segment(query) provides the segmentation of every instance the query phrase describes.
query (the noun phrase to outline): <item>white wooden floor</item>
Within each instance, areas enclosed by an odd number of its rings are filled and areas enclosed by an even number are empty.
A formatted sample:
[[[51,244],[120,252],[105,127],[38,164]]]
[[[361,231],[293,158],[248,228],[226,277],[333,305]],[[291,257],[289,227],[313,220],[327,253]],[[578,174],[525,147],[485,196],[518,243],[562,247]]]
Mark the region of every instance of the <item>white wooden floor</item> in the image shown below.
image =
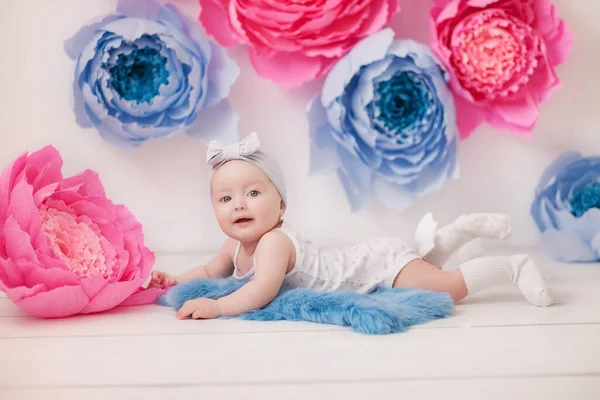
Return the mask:
[[[339,327],[295,322],[255,322],[231,320],[197,321],[177,321],[172,310],[154,305],[122,308],[104,314],[55,320],[43,320],[27,317],[5,297],[0,297],[0,400],[33,399],[185,399],[373,399],[386,398],[409,399],[425,398],[440,399],[600,399],[600,264],[558,264],[539,252],[534,257],[543,269],[555,293],[556,304],[548,308],[530,307],[513,287],[506,286],[473,297],[457,306],[455,316],[410,329],[407,333],[384,336],[364,336]],[[176,272],[206,260],[202,255],[159,255],[157,268]]]

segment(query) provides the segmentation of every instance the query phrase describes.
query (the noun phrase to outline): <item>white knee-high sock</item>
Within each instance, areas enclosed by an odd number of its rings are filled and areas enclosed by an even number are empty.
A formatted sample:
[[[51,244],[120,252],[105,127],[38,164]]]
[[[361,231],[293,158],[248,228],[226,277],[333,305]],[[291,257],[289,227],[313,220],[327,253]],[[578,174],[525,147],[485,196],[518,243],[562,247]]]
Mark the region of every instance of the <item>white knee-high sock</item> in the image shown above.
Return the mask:
[[[501,214],[469,214],[458,217],[454,222],[439,229],[435,235],[433,249],[424,256],[424,260],[440,268],[444,265],[447,261],[455,252],[474,240],[479,238],[498,239],[502,239],[508,237],[511,231],[511,222],[508,216]]]
[[[541,273],[531,258],[526,255],[516,255],[514,256],[504,256],[482,257],[467,261],[459,266],[464,279],[468,294],[473,294],[487,288],[498,285],[504,284],[510,282],[517,286],[528,301],[534,305],[544,307],[552,304],[553,300],[551,292],[547,286]]]

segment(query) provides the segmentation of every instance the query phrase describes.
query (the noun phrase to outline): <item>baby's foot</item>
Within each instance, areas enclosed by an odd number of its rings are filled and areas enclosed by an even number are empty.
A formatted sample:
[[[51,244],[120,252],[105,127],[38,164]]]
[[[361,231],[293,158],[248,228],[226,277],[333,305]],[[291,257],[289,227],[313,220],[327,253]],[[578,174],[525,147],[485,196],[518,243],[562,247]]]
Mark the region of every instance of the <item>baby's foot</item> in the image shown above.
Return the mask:
[[[510,217],[503,214],[481,213],[477,213],[473,214],[469,214],[458,217],[454,224],[459,229],[467,233],[474,238],[478,237],[490,239],[502,239],[506,238],[510,235],[512,228]]]
[[[544,307],[551,305],[553,302],[553,296],[540,271],[534,262],[529,256],[523,255],[511,256],[512,275],[511,280],[520,290],[528,301],[535,306]]]

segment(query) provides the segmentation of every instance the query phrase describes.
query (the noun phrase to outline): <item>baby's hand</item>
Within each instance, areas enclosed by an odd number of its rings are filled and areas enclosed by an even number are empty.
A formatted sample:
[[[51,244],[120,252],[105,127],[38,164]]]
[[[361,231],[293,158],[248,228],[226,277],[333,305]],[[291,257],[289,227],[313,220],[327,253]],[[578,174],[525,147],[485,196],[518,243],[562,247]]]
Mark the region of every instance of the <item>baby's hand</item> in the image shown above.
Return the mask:
[[[151,278],[147,288],[158,288],[162,289],[167,288],[171,286],[176,286],[177,282],[176,278],[171,275],[161,271],[152,271]]]
[[[206,298],[199,298],[194,300],[190,300],[185,303],[177,313],[177,319],[184,319],[190,316],[194,319],[211,319],[221,317],[221,311],[217,300]]]

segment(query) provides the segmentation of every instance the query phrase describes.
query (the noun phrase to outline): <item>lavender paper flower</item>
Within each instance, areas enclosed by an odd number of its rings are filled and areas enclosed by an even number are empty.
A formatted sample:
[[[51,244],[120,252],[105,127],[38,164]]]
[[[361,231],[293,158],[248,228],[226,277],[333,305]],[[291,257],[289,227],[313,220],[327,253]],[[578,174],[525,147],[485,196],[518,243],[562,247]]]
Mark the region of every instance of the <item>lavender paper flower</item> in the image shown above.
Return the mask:
[[[582,157],[579,153],[571,152],[564,154],[549,166],[543,175],[536,190],[535,198],[531,207],[531,213],[541,233],[542,244],[556,259],[568,262],[585,262],[600,261],[600,157]]]
[[[235,140],[238,117],[226,98],[239,72],[237,65],[228,58],[222,47],[210,42],[195,22],[184,16],[171,4],[163,5],[153,0],[119,0],[116,14],[107,16],[99,22],[83,27],[75,36],[65,42],[65,50],[76,62],[74,86],[75,111],[78,124],[84,127],[96,127],[103,138],[113,144],[126,148],[136,147],[147,140],[175,134],[185,130],[191,135],[205,141],[213,139]]]
[[[311,138],[311,170],[316,173],[336,170],[349,199],[353,211],[365,206],[373,196],[382,204],[394,210],[402,210],[409,206],[415,197],[438,190],[448,178],[457,178],[458,172],[456,157],[458,132],[452,95],[447,87],[448,75],[439,62],[427,47],[410,40],[393,40],[393,30],[385,29],[359,42],[348,55],[342,58],[327,76],[322,92],[309,106],[308,114]]]

